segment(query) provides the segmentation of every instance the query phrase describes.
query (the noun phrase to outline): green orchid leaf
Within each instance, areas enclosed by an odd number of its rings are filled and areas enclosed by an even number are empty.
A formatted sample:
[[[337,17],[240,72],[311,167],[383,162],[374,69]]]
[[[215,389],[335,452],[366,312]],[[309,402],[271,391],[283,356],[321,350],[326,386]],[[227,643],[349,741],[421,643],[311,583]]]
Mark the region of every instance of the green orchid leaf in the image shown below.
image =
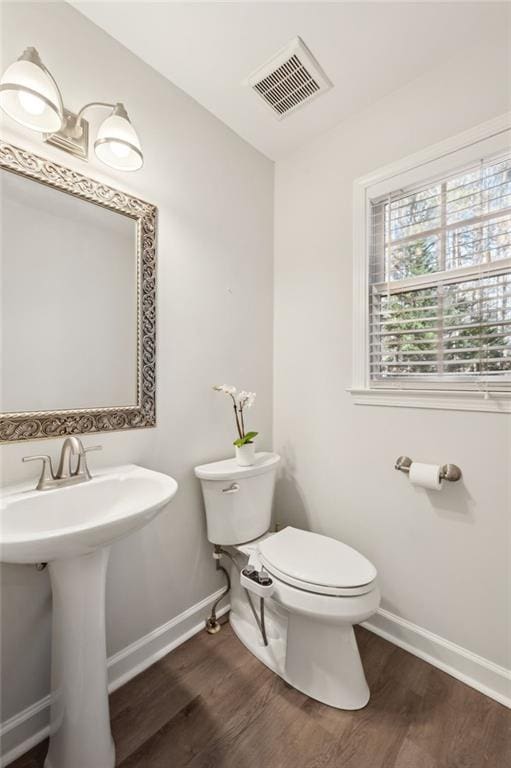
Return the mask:
[[[242,447],[243,445],[252,443],[254,438],[260,433],[254,431],[250,431],[242,438],[238,438],[237,440],[233,441],[233,445],[237,447]]]

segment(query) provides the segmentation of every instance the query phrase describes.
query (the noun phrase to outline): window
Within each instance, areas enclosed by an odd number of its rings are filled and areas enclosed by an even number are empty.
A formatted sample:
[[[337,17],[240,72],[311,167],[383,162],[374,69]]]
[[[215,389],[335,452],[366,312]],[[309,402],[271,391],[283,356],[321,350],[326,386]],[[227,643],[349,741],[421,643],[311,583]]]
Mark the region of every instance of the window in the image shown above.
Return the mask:
[[[364,384],[353,393],[394,391],[389,402],[397,403],[395,392],[410,392],[417,402],[418,391],[429,393],[429,402],[435,402],[432,393],[469,393],[480,400],[511,395],[511,150],[507,130],[504,142],[479,142],[472,149],[473,160],[466,162],[467,153],[451,152],[439,162],[418,163],[413,173],[401,174],[406,184],[400,185],[400,174],[391,173],[383,195],[380,183],[366,184],[364,209],[366,236],[364,242],[366,319],[364,324]],[[484,149],[493,150],[500,144],[502,149],[481,154]],[[498,408],[487,406],[481,410],[500,410],[501,403]]]
[[[388,383],[456,381],[462,389],[473,381],[511,382],[511,156],[483,162],[458,174],[418,189],[390,194],[387,199],[371,203],[370,342],[370,374],[372,383]]]

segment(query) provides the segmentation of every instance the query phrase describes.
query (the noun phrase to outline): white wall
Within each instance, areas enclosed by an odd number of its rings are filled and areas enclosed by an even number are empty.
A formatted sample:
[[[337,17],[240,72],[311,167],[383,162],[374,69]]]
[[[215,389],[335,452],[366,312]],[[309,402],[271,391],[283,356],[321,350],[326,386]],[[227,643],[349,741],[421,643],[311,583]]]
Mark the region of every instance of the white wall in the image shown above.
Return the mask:
[[[275,200],[275,255],[274,422],[275,448],[286,457],[286,472],[277,489],[277,508],[281,520],[337,537],[361,550],[375,563],[380,574],[385,609],[500,665],[511,668],[510,515],[511,418],[495,414],[355,406],[346,390],[351,384],[352,322],[352,196],[354,179],[510,109],[509,33],[503,28],[501,38],[483,41],[469,53],[437,68],[371,107],[276,165]],[[464,482],[447,487],[440,494],[411,488],[405,476],[393,470],[395,459],[402,454],[433,463],[455,462],[463,469]]]
[[[84,441],[103,444],[103,453],[91,455],[90,468],[132,461],[173,475],[180,484],[179,494],[166,511],[145,529],[112,547],[107,586],[107,629],[109,653],[114,653],[216,590],[221,583],[214,571],[205,532],[200,490],[192,472],[195,464],[230,455],[232,448],[231,412],[226,401],[210,388],[217,382],[233,383],[259,393],[249,426],[259,429],[261,449],[272,445],[272,289],[273,165],[213,116],[69,6],[62,3],[6,3],[2,9],[2,69],[29,45],[35,45],[61,86],[66,105],[75,110],[90,100],[124,101],[143,142],[145,167],[134,175],[111,172],[92,157],[87,165],[43,144],[37,136],[4,119],[2,137],[66,165],[72,166],[156,204],[159,208],[158,257],[158,428],[95,436]],[[1,567],[2,632],[2,721],[48,693],[51,601],[47,574],[25,566]],[[0,455],[4,484],[34,476],[34,465],[22,465],[21,456],[45,451],[56,457],[61,439],[3,446]]]

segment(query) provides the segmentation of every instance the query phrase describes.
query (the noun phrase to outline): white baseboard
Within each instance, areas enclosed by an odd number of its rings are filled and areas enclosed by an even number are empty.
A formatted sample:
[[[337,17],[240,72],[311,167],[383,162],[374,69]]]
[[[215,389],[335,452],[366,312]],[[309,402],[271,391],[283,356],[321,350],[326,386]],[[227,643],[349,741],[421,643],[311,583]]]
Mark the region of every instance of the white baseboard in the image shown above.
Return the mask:
[[[380,609],[369,621],[362,623],[365,628],[409,652],[511,709],[511,671],[471,652],[466,649],[447,640],[384,609]]]
[[[225,590],[221,589],[110,657],[107,662],[110,693],[120,687],[197,633],[204,629],[204,624],[211,606]],[[45,739],[49,734],[50,708],[50,696],[48,695],[0,725],[0,741],[1,747],[0,768],[4,768],[20,756]],[[216,612],[219,618],[229,610],[229,605],[224,605]]]

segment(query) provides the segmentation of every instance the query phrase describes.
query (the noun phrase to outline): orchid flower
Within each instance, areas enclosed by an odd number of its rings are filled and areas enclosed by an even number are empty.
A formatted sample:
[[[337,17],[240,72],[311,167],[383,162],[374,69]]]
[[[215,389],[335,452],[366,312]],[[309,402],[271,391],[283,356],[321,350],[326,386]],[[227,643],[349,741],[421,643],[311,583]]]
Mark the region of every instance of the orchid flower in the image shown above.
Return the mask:
[[[242,391],[238,394],[236,387],[229,385],[214,385],[213,388],[215,391],[222,392],[230,396],[233,402],[233,406],[235,417],[237,430],[239,435],[238,439],[234,441],[234,445],[239,446],[253,442],[253,438],[257,436],[258,432],[245,432],[244,417],[244,408],[252,408],[257,394],[253,392]]]

